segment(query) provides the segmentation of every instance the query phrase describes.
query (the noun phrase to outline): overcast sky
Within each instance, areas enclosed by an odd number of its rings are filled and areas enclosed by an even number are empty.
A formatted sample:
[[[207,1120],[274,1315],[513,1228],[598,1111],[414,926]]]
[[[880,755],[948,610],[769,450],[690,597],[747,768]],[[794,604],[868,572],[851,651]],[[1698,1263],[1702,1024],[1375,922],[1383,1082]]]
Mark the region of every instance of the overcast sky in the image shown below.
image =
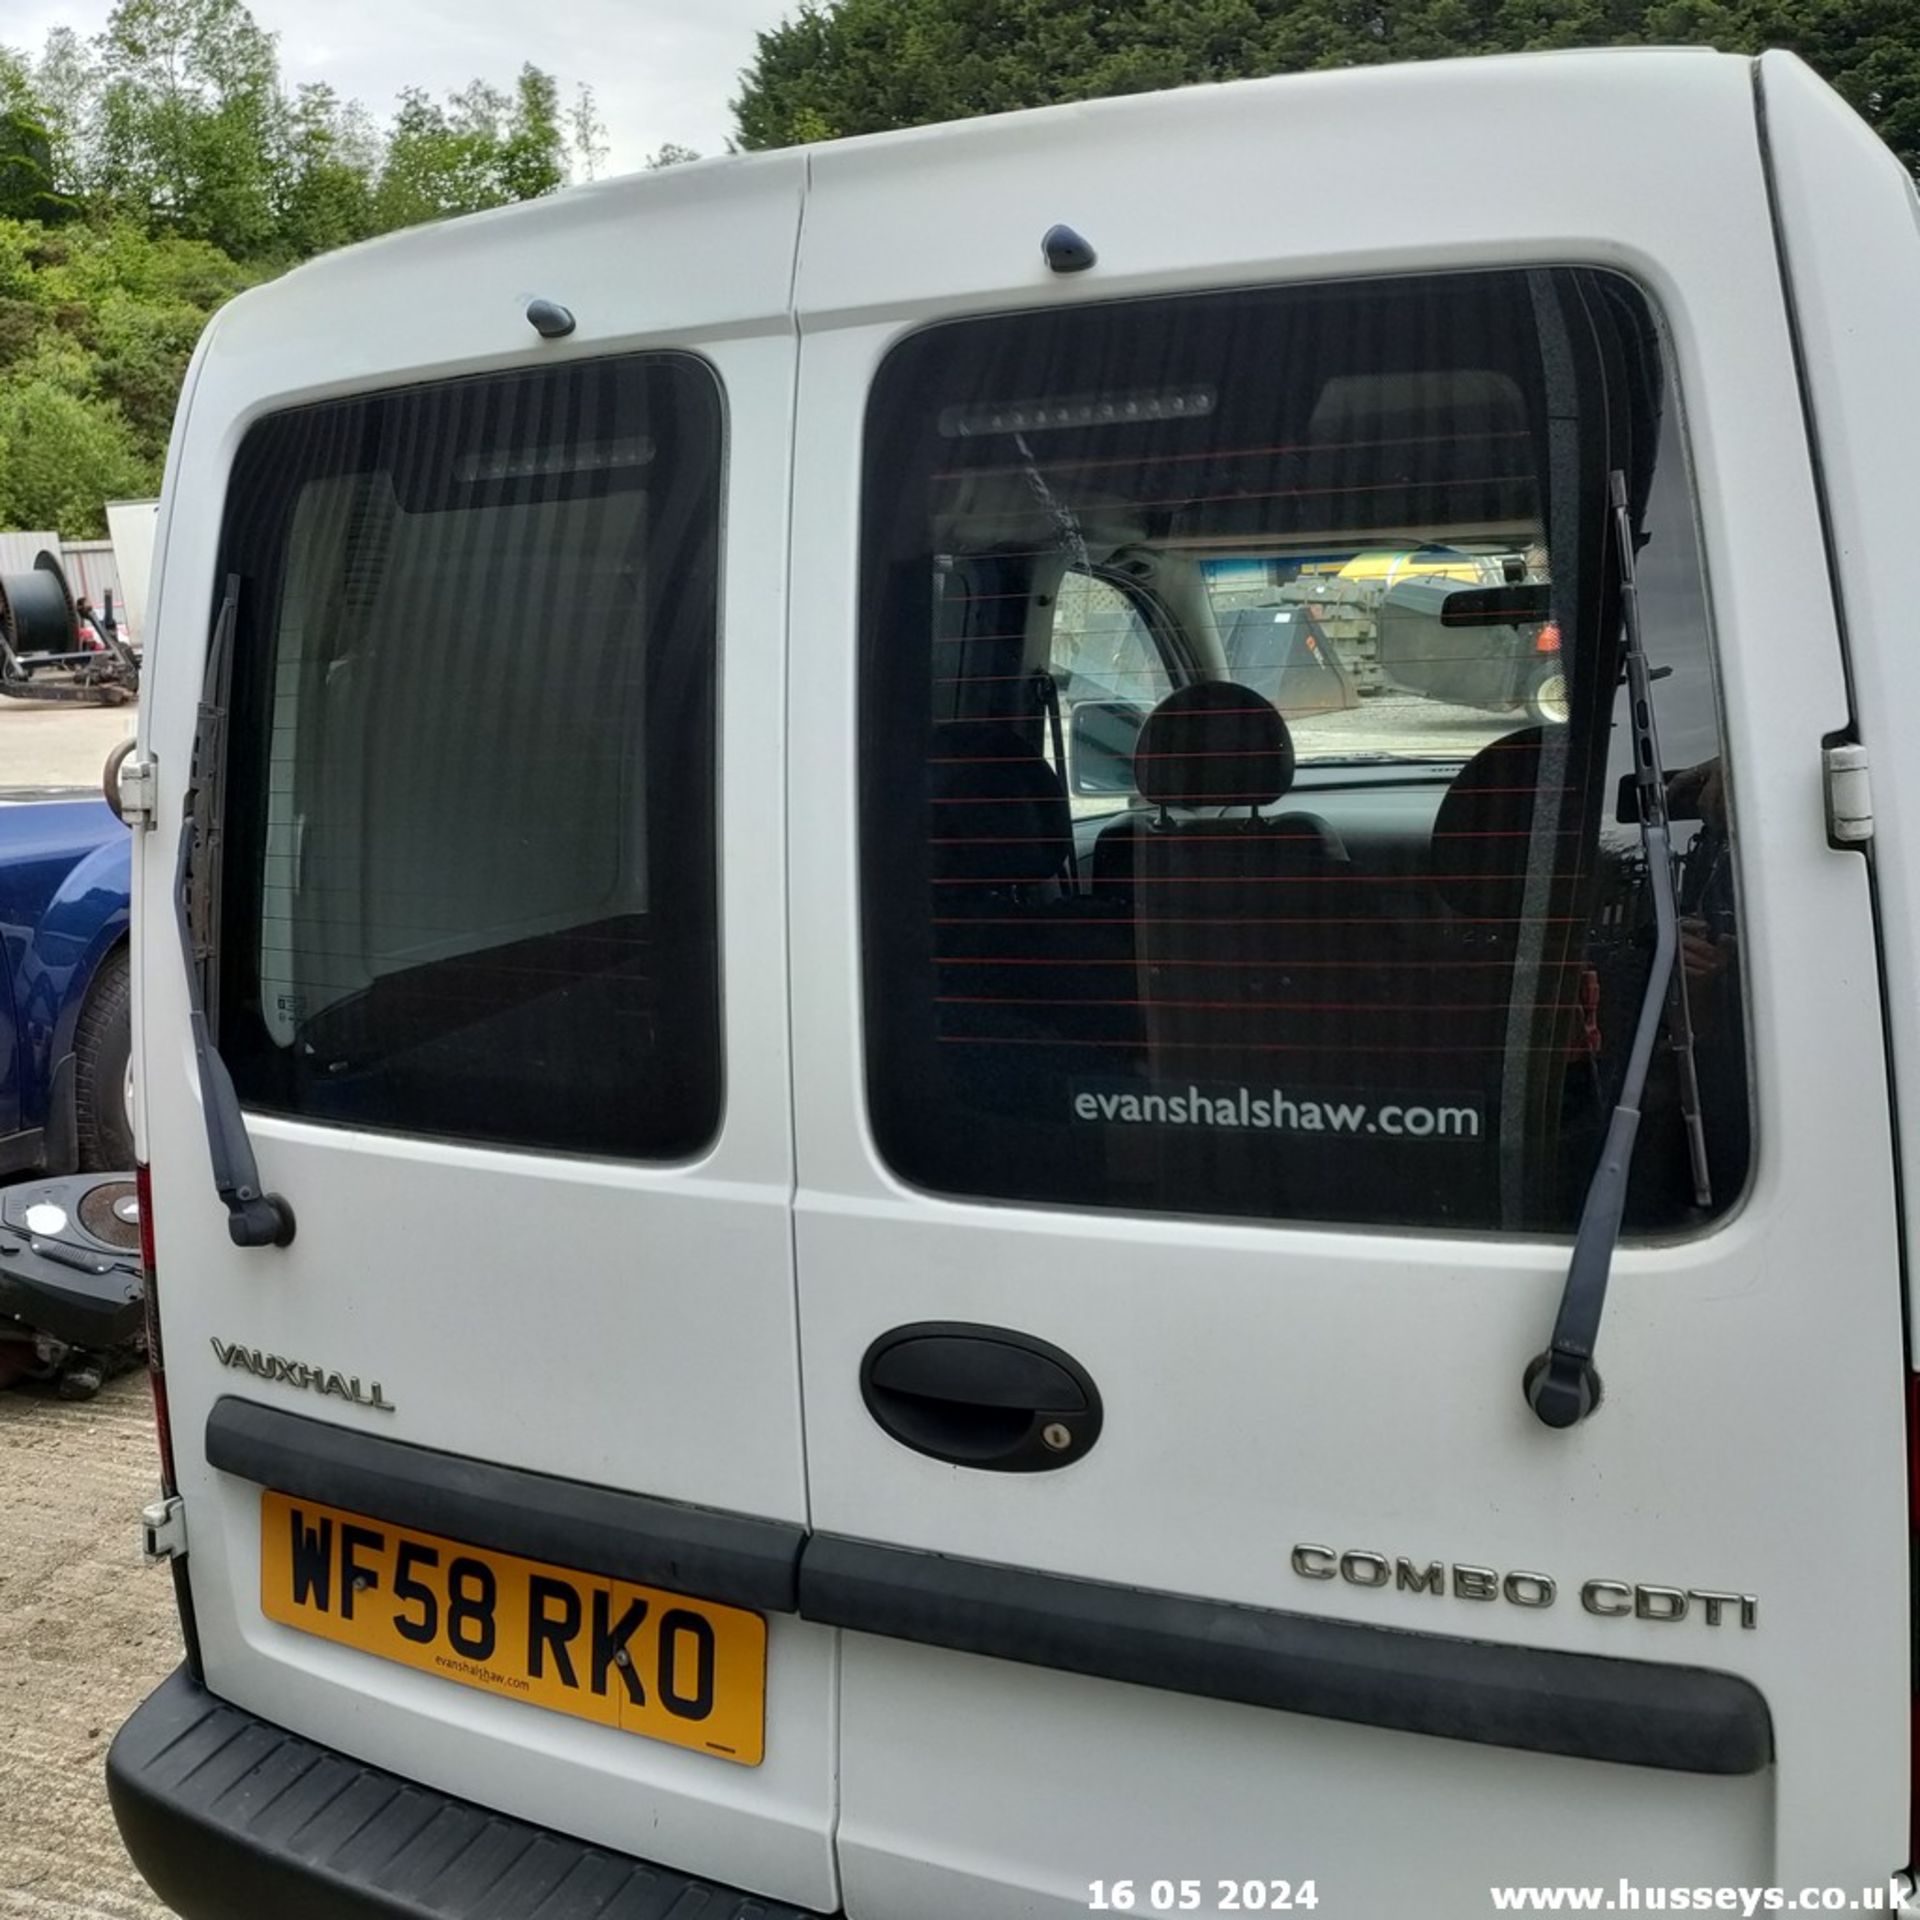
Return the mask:
[[[248,0],[258,22],[278,35],[282,72],[289,89],[305,81],[326,81],[343,96],[360,98],[384,121],[399,87],[419,84],[438,96],[478,76],[504,88],[527,60],[555,74],[568,103],[578,82],[591,83],[609,131],[610,171],[631,170],[669,140],[708,155],[720,151],[732,124],[727,105],[754,50],[754,35],[790,12],[787,0],[553,0],[530,6],[522,0]],[[0,0],[0,42],[37,56],[48,28],[67,24],[88,37],[102,29],[112,0]]]

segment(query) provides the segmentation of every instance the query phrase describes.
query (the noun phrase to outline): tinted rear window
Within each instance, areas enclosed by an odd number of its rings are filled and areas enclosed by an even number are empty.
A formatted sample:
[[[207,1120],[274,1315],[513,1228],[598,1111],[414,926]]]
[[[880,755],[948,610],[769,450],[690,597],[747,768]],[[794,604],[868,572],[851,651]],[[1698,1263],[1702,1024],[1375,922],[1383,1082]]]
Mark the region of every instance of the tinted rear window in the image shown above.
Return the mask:
[[[1675,1051],[1663,1046],[1645,1106],[1628,1226],[1663,1231],[1705,1221],[1736,1198],[1747,1172],[1747,1087],[1731,830],[1694,511],[1654,316],[1627,282],[1574,270],[1444,276],[1072,309],[947,324],[905,340],[881,368],[869,406],[864,533],[863,778],[869,1096],[880,1147],[906,1177],[941,1191],[1149,1210],[1533,1231],[1571,1229],[1618,1089],[1649,964],[1653,905],[1636,816],[1618,798],[1632,756],[1620,686],[1621,592],[1607,498],[1611,470],[1627,476],[1670,768],[1709,1178],[1694,1180]]]
[[[714,856],[715,671],[721,414],[712,376],[688,357],[657,355],[414,388],[276,415],[251,430],[236,462],[220,566],[239,581],[222,921],[220,1043],[247,1104],[348,1125],[622,1156],[673,1157],[696,1150],[717,1127],[721,1087]]]

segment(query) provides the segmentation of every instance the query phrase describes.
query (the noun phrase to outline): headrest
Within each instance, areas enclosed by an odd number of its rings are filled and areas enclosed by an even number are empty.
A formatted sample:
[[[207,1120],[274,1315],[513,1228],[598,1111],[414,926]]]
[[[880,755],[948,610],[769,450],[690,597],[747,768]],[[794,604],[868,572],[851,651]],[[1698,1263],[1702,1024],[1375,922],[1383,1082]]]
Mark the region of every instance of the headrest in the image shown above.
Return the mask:
[[[1277,708],[1259,693],[1232,680],[1191,683],[1170,693],[1150,714],[1139,733],[1133,760],[1135,784],[1143,798],[1161,807],[1264,806],[1280,798],[1292,785],[1296,761],[1289,732]]]
[[[1057,876],[1065,863],[1071,835],[1070,807],[1057,776],[1014,730],[1003,725],[967,722],[940,729],[938,755],[929,766],[929,836],[934,880],[987,887],[1034,884]]]
[[[1539,784],[1544,728],[1531,727],[1508,734],[1481,749],[1454,778],[1436,811],[1430,863],[1437,890],[1457,912],[1481,921],[1516,921],[1522,912]]]

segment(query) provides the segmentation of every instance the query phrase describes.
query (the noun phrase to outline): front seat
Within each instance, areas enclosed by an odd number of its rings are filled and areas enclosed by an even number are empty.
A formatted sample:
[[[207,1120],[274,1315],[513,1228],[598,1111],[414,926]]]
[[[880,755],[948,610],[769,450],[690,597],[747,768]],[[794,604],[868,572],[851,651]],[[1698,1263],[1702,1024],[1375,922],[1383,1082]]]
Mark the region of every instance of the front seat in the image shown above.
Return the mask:
[[[1324,1031],[1329,936],[1361,909],[1345,850],[1331,827],[1308,812],[1267,813],[1292,787],[1296,761],[1288,728],[1271,701],[1235,681],[1209,681],[1181,687],[1160,703],[1141,730],[1134,758],[1135,786],[1151,808],[1107,829],[1096,851],[1097,886],[1107,897],[1131,900],[1137,959],[1136,976],[1152,1072],[1171,1076],[1229,1067],[1236,1053],[1248,1064],[1298,1046],[1320,1046]]]

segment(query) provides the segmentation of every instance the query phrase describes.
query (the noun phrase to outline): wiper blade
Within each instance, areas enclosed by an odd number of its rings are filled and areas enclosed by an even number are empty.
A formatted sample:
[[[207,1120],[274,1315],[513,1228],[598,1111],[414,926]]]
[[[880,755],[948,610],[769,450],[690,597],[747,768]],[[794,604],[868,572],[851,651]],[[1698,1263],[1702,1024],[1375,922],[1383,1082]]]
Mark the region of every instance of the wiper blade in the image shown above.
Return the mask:
[[[190,1029],[210,1161],[217,1192],[227,1211],[230,1238],[237,1247],[287,1246],[295,1236],[294,1214],[283,1197],[262,1192],[258,1168],[234,1084],[209,1030],[205,976],[214,951],[214,902],[222,836],[228,688],[241,580],[230,574],[210,645],[199,708],[176,864],[174,907],[187,981]]]
[[[1587,1190],[1550,1345],[1528,1365],[1522,1385],[1529,1404],[1542,1423],[1561,1430],[1577,1424],[1598,1406],[1603,1388],[1593,1359],[1624,1209],[1640,1107],[1664,1010],[1672,1002],[1671,1041],[1677,1057],[1696,1198],[1702,1206],[1712,1204],[1684,970],[1679,967],[1679,903],[1666,791],[1640,619],[1625,475],[1617,469],[1610,476],[1611,501],[1620,566],[1625,656],[1641,836],[1655,918],[1655,948],[1629,1058],[1598,1165]]]

